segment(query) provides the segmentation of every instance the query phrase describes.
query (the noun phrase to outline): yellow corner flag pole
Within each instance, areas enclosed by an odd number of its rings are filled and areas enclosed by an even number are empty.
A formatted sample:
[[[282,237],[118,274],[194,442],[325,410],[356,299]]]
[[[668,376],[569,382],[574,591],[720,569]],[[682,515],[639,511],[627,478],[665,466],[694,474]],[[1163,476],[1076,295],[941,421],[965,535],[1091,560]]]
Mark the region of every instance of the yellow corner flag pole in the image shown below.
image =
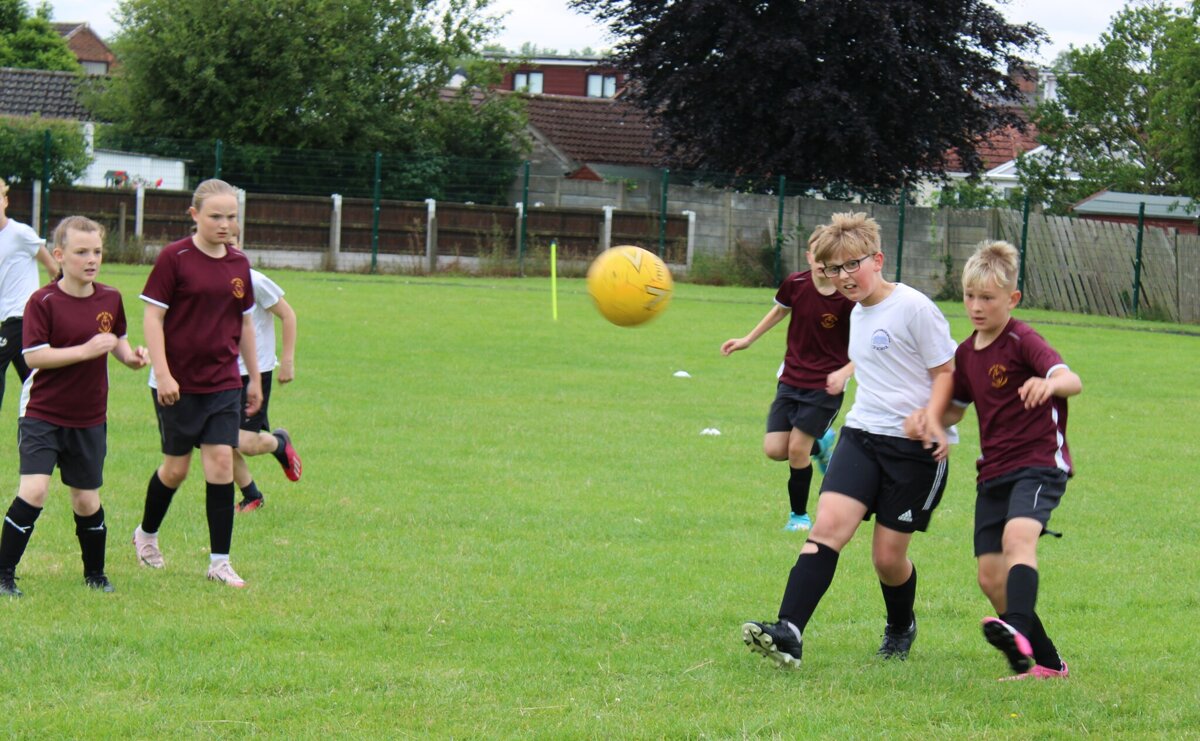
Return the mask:
[[[556,239],[551,241],[550,248],[550,260],[551,280],[552,302],[552,316],[554,321],[557,321],[558,315],[557,284],[556,256],[557,250]]]

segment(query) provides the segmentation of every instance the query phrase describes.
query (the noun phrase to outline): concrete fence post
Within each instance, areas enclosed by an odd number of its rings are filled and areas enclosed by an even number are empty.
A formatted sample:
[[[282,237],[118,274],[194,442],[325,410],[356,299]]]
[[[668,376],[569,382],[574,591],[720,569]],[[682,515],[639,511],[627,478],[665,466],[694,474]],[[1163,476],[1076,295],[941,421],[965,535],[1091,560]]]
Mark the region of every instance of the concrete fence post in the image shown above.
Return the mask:
[[[604,214],[600,238],[600,251],[608,250],[611,246],[612,238],[612,227],[614,206],[605,204],[602,208]]]
[[[142,238],[144,234],[145,204],[145,185],[139,182],[137,185],[135,193],[135,208],[134,233],[135,237]]]
[[[238,188],[236,198],[238,207],[240,235],[238,241],[244,252],[247,242],[247,224],[246,201],[247,194],[244,189]]]
[[[426,253],[426,271],[430,274],[436,273],[437,263],[437,202],[432,198],[426,198],[425,202],[427,206],[426,241],[425,247]]]
[[[34,180],[32,183],[33,190],[31,204],[31,223],[36,229],[41,223],[41,213],[42,203],[41,199],[42,189],[42,180]],[[38,236],[49,237],[45,233]]]
[[[686,216],[688,220],[687,233],[686,260],[686,264],[687,272],[690,272],[693,263],[696,225],[696,213],[691,210],[685,210],[681,213]]]
[[[330,226],[329,249],[328,253],[330,269],[337,271],[339,264],[342,229],[343,201],[342,195],[336,193],[331,195],[332,207]]]

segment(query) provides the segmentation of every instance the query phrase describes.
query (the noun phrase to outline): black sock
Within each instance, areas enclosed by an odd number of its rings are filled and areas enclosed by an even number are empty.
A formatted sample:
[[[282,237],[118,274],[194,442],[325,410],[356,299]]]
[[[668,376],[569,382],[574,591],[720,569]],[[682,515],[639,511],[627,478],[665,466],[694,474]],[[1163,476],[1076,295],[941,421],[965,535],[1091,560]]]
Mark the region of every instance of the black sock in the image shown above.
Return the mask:
[[[263,495],[262,494],[257,487],[255,482],[251,481],[246,487],[240,487],[243,497],[248,500],[261,499]]]
[[[790,572],[779,612],[779,618],[788,620],[799,630],[803,632],[818,604],[831,583],[835,572],[839,556],[839,552],[823,544],[811,541],[817,548],[817,553],[806,553],[802,551]]]
[[[1006,611],[1002,617],[1004,621],[1027,637],[1030,635],[1035,611],[1038,587],[1038,571],[1029,565],[1019,564],[1012,567],[1008,573],[1006,591]]]
[[[888,627],[896,631],[904,631],[911,627],[914,617],[913,609],[917,582],[917,574],[914,564],[910,578],[901,585],[890,586],[880,582],[881,588],[886,606]]]
[[[791,467],[788,483],[788,490],[792,514],[800,515],[807,513],[807,505],[813,470],[811,462],[808,466],[801,468]]]
[[[151,534],[157,533],[168,510],[176,490],[165,485],[161,480],[156,470],[149,481],[147,491],[141,528],[144,533]]]
[[[206,510],[210,536],[210,552],[214,554],[230,554],[233,527],[234,523],[234,497],[235,487],[232,482],[225,484],[218,484],[206,482]]]
[[[93,514],[88,516],[74,515],[76,526],[76,534],[80,544],[85,576],[103,574],[105,569],[105,559],[107,530],[105,523],[103,506]]]
[[[35,523],[42,511],[42,508],[34,507],[19,497],[15,497],[7,512],[0,535],[0,570],[14,570],[22,557],[33,531]]]
[[[277,449],[271,453],[282,465],[287,466],[288,462],[285,450],[286,446],[286,440],[280,433],[273,433],[273,435],[278,442]]]
[[[1056,647],[1047,634],[1036,611],[1033,616],[1031,631],[1027,636],[1032,646],[1036,663],[1044,667],[1058,671],[1062,670],[1062,662]]]

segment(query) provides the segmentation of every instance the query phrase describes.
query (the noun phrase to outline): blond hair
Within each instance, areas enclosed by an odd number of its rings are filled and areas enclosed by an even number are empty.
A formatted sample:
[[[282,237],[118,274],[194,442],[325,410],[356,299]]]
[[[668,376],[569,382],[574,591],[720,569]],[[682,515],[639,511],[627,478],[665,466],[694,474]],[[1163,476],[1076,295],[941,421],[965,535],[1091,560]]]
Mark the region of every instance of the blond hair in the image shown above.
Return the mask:
[[[236,197],[238,190],[228,183],[222,180],[213,178],[203,181],[199,184],[194,192],[192,200],[192,207],[199,211],[205,199],[212,196],[221,195],[232,195]]]
[[[881,251],[880,225],[865,213],[860,212],[833,213],[829,224],[819,227],[810,238],[809,245],[815,260],[822,263],[827,263],[833,259],[843,256],[853,259],[873,254]]]
[[[1008,291],[1016,290],[1018,284],[1019,252],[1010,242],[999,240],[981,242],[974,253],[968,260],[963,270],[962,283],[964,288],[985,288],[993,286]]]
[[[6,182],[3,178],[0,178],[0,197],[6,196],[8,191],[8,186]]]
[[[87,233],[98,233],[102,243],[107,232],[103,226],[89,218],[79,215],[74,215],[63,218],[54,229],[52,239],[54,246],[59,248],[66,249],[68,232],[72,230]]]

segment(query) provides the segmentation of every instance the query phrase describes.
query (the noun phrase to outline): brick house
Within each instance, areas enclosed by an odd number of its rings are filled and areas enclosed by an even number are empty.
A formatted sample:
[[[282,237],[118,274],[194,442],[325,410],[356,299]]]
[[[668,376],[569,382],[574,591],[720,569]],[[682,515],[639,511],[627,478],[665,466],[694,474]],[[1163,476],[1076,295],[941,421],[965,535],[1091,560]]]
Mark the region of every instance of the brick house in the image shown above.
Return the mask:
[[[505,55],[485,53],[485,57],[498,61],[504,66],[504,76],[498,87],[503,90],[536,94],[598,98],[614,98],[623,88],[626,81],[625,74],[612,65],[605,57],[593,56],[587,57],[545,56],[527,59],[518,59]]]
[[[105,42],[85,23],[52,23],[57,33],[67,41],[68,46],[88,75],[108,75],[117,64],[117,59]]]

